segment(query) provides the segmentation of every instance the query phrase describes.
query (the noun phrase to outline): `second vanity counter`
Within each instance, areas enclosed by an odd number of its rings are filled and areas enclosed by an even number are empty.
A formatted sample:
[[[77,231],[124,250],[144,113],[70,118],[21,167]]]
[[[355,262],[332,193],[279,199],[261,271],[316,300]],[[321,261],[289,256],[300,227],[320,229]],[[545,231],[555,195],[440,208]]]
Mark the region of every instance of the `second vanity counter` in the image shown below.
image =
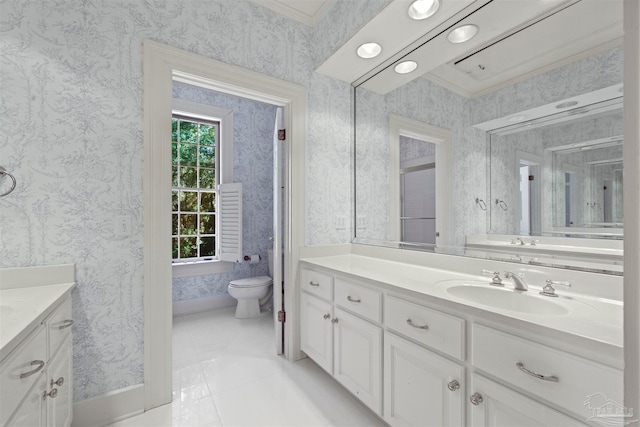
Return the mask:
[[[596,406],[595,394],[616,403],[622,401],[623,337],[622,302],[556,287],[557,297],[541,296],[540,278],[530,270],[529,291],[513,291],[512,280],[503,277],[505,288],[490,286],[491,277],[468,273],[476,268],[449,270],[352,254],[301,258],[301,332],[302,350],[363,402],[392,426],[423,425],[488,425],[486,420],[504,419],[494,425],[536,424],[578,426],[591,425],[597,410],[608,410]],[[428,399],[415,400],[417,395],[432,396],[434,402],[443,402],[431,407]],[[501,410],[516,407],[515,413]]]

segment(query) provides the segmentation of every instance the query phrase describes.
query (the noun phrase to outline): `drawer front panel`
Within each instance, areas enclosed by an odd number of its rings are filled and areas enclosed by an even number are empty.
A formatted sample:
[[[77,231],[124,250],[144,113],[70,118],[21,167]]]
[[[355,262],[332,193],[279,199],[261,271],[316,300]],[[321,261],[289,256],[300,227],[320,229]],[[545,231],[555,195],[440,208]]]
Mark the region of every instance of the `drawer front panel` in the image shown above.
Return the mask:
[[[46,330],[42,327],[40,327],[0,365],[0,409],[0,425],[4,425],[33,384],[40,379],[46,370],[45,363],[47,359]]]
[[[329,275],[315,271],[303,268],[301,271],[301,289],[330,301],[333,297],[333,277]]]
[[[594,416],[597,409],[607,401],[622,405],[623,401],[623,375],[622,371],[558,350],[480,325],[474,323],[472,340],[473,356],[473,366],[574,413],[585,419]]]
[[[53,357],[67,336],[71,333],[72,317],[72,310],[71,299],[69,298],[62,303],[47,322],[47,324],[50,342],[50,352],[49,356]]]
[[[363,286],[339,279],[335,279],[335,303],[340,306],[348,310],[361,315],[376,322],[381,322],[381,305],[382,295],[380,292]]]
[[[416,304],[387,295],[385,302],[385,323],[388,328],[428,346],[458,359],[464,360],[464,319],[453,316]]]

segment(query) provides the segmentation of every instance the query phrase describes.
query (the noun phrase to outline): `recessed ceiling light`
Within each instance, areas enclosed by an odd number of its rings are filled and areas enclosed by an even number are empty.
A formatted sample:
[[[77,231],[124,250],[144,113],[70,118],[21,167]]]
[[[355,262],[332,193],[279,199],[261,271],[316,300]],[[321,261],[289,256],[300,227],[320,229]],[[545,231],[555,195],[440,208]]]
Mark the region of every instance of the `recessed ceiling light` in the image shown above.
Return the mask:
[[[398,64],[394,67],[395,72],[401,74],[405,74],[409,73],[413,71],[417,68],[418,64],[414,61],[405,61]]]
[[[428,18],[436,13],[440,6],[440,0],[415,0],[410,6],[408,10],[408,14],[412,19],[417,20],[422,20]]]
[[[578,104],[578,102],[576,101],[568,101],[560,104],[556,105],[555,109],[563,109],[567,108],[572,107]]]
[[[447,37],[450,42],[456,44],[465,42],[469,40],[475,36],[479,30],[478,26],[472,24],[468,24],[456,28],[449,33]]]
[[[357,50],[357,55],[362,58],[367,59],[373,58],[377,56],[381,53],[382,49],[381,45],[372,41],[371,43],[365,43],[359,46]]]

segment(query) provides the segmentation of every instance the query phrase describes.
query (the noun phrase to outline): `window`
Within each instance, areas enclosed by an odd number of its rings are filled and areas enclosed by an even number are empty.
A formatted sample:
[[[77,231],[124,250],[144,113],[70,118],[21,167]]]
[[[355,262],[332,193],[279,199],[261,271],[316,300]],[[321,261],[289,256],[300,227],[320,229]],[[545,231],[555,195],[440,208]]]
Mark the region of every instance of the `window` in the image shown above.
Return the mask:
[[[219,168],[218,157],[220,125],[217,121],[173,113],[172,122],[172,255],[174,262],[205,260],[217,260],[216,245],[216,208],[218,176],[217,172]]]

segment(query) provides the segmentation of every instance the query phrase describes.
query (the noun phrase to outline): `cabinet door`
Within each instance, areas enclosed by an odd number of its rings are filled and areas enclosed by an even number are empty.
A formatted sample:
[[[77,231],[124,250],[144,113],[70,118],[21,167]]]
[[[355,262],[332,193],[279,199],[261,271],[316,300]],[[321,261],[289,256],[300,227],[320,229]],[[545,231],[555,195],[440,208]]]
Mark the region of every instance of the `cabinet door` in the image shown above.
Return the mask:
[[[411,342],[390,333],[385,333],[385,404],[384,419],[392,426],[432,426],[436,427],[453,426],[462,426],[465,404],[464,367]]]
[[[48,427],[68,427],[71,425],[73,409],[72,406],[72,348],[71,335],[69,334],[63,343],[59,351],[51,361],[48,370],[47,390],[49,394],[47,398],[47,413]],[[52,393],[54,389],[58,391]]]
[[[354,394],[364,403],[381,416],[382,352],[382,329],[343,310],[336,308],[334,319],[334,377],[344,386]]]
[[[585,424],[554,410],[543,404],[474,373],[472,377],[472,383],[469,390],[471,395],[477,393],[474,404],[470,404],[471,408],[471,426],[476,427],[546,427],[550,426],[565,427],[585,427]]]
[[[12,417],[4,427],[46,427],[46,402],[43,398],[43,394],[46,387],[46,376],[42,372],[35,383],[27,393],[25,397]]]
[[[333,374],[333,329],[331,321],[333,312],[331,304],[330,304],[305,292],[301,292],[301,316],[300,320],[301,328],[301,349],[320,366],[328,372]]]

